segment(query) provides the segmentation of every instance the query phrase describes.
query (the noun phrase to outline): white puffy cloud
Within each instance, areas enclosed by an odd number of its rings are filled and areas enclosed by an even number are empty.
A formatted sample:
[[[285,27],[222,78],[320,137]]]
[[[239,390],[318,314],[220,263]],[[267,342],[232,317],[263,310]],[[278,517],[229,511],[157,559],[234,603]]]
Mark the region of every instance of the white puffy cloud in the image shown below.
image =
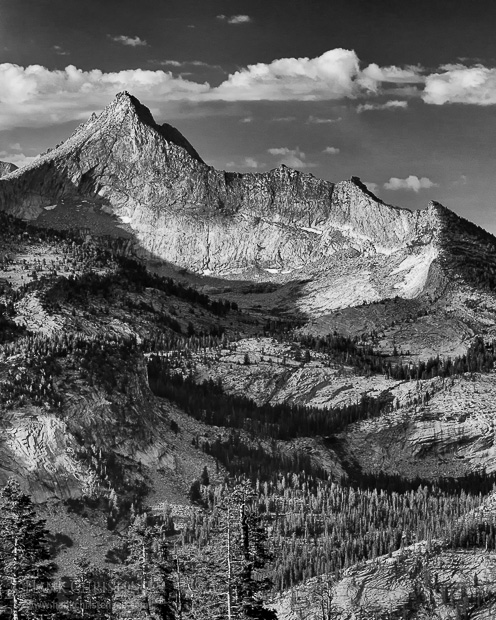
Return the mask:
[[[283,117],[276,117],[271,120],[274,122],[292,122],[297,120],[296,117],[292,116],[287,116]]]
[[[137,69],[110,73],[105,73],[99,70],[83,71],[71,65],[62,70],[51,70],[39,65],[31,65],[25,68],[11,63],[0,64],[0,130],[14,127],[29,126],[44,126],[58,124],[69,121],[86,119],[92,111],[101,111],[119,91],[127,90],[146,102],[150,106],[161,106],[166,101],[197,99],[202,95],[209,92],[211,86],[175,77],[169,72]]]
[[[297,147],[294,150],[286,147],[268,148],[268,153],[273,156],[278,157],[278,164],[284,164],[292,168],[299,168],[299,169],[315,167],[317,164],[306,160],[306,154]]]
[[[243,100],[300,100],[304,101],[319,100],[329,100],[355,96],[359,92],[355,80],[359,71],[359,61],[354,51],[338,48],[329,51],[316,58],[282,58],[269,63],[261,63],[250,65],[232,74],[221,84],[210,92],[212,97],[228,101]]]
[[[328,146],[324,148],[322,152],[325,154],[336,155],[340,153],[340,149],[336,147]]]
[[[422,96],[423,101],[428,104],[441,105],[449,103],[484,105],[496,105],[496,68],[489,68],[479,65],[472,67],[466,67],[462,65],[445,65],[442,72],[432,74],[427,77],[425,86]]]
[[[222,20],[220,21],[225,21],[229,24],[236,25],[250,23],[252,22],[252,18],[250,16],[243,14],[228,16],[221,14],[222,15],[217,15],[217,19]]]
[[[384,188],[388,190],[409,190],[417,192],[422,189],[429,189],[438,185],[426,177],[420,177],[413,175],[411,175],[404,179],[392,177],[384,184]]]
[[[249,116],[250,117],[245,117],[239,120],[241,121],[238,121],[245,124],[253,122],[253,117]]]
[[[360,113],[365,111],[378,110],[392,110],[405,109],[409,106],[407,101],[391,100],[384,103],[371,103],[359,104],[357,107],[357,112]]]
[[[135,47],[142,46],[146,46],[148,45],[146,41],[137,36],[132,37],[124,35],[113,36],[109,34],[108,37],[113,41],[121,44],[127,46]]]

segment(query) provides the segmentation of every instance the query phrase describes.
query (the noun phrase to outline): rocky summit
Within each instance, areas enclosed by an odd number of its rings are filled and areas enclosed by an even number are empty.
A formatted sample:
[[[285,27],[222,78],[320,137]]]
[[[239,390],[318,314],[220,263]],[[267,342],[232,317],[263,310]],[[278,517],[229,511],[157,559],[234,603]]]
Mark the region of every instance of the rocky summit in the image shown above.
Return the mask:
[[[174,126],[156,123],[148,109],[129,93],[120,93],[105,110],[82,124],[68,139],[21,168],[0,162],[0,483],[15,475],[47,521],[59,574],[69,574],[78,558],[90,555],[98,570],[114,564],[121,571],[130,566],[126,539],[137,514],[164,524],[176,554],[177,583],[185,602],[184,617],[205,620],[210,612],[195,585],[218,574],[206,567],[225,546],[220,518],[225,478],[250,479],[253,485],[243,504],[274,544],[262,569],[272,585],[263,595],[264,604],[284,620],[490,619],[496,608],[495,408],[496,238],[435,201],[415,212],[382,203],[357,177],[334,183],[282,166],[263,174],[241,174],[214,170]],[[219,618],[227,614],[219,598]],[[208,592],[224,591],[217,582]]]

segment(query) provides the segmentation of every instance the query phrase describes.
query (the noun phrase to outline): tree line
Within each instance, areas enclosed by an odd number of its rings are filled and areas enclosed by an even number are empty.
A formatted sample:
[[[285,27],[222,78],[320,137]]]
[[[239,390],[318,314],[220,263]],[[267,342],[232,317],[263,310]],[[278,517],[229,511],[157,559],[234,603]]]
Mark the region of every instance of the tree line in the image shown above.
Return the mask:
[[[284,440],[300,436],[332,435],[338,432],[353,422],[369,418],[388,410],[392,405],[392,398],[389,394],[375,399],[364,394],[359,403],[341,407],[329,408],[308,407],[289,403],[272,404],[266,403],[259,405],[247,397],[230,394],[224,391],[221,382],[210,379],[198,384],[191,374],[185,377],[171,368],[169,359],[154,355],[149,358],[148,367],[148,377],[151,390],[158,396],[167,398],[176,404],[189,415],[210,425],[241,429],[253,434],[268,438]]]

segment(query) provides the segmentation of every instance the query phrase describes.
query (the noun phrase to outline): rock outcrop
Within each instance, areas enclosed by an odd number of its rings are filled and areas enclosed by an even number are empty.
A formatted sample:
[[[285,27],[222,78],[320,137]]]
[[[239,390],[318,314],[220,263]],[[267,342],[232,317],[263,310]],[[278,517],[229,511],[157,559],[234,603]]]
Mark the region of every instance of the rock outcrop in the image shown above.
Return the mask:
[[[496,559],[495,553],[460,549],[452,550],[438,540],[429,547],[423,542],[374,560],[358,564],[346,570],[338,581],[327,575],[313,578],[281,596],[272,604],[280,620],[296,620],[301,617],[303,609],[307,620],[316,620],[327,617],[337,620],[353,620],[387,618],[408,618],[412,620],[432,620],[436,619],[455,620],[459,618],[463,599],[467,602],[467,617],[471,620],[489,620],[494,618],[495,608],[494,597],[495,593]],[[329,614],[323,617],[323,611]]]
[[[8,162],[0,161],[0,177],[3,177],[18,169],[18,167],[14,164],[10,162]]]

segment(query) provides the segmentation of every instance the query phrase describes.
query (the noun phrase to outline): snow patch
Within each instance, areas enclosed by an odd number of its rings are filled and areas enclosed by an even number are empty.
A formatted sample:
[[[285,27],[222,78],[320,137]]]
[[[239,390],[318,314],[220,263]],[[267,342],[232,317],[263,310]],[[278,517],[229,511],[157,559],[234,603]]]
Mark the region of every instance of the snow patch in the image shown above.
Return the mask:
[[[320,235],[324,234],[322,230],[310,227],[300,227],[300,229],[305,231]]]
[[[120,221],[121,219],[122,223],[129,224],[131,222],[131,218],[127,216],[120,216]]]
[[[264,268],[264,272],[265,271],[272,274],[276,274],[280,273],[280,271],[279,269],[269,268]]]
[[[398,290],[407,298],[412,298],[419,294],[423,289],[427,280],[430,266],[432,262],[438,255],[438,251],[431,245],[428,249],[421,254],[408,257],[401,262],[399,266],[392,271],[389,275],[396,275],[400,273],[404,273],[403,280],[395,284],[394,288]]]
[[[45,210],[50,211],[56,208],[57,207],[56,203],[55,205],[51,205],[47,206],[44,207]]]

